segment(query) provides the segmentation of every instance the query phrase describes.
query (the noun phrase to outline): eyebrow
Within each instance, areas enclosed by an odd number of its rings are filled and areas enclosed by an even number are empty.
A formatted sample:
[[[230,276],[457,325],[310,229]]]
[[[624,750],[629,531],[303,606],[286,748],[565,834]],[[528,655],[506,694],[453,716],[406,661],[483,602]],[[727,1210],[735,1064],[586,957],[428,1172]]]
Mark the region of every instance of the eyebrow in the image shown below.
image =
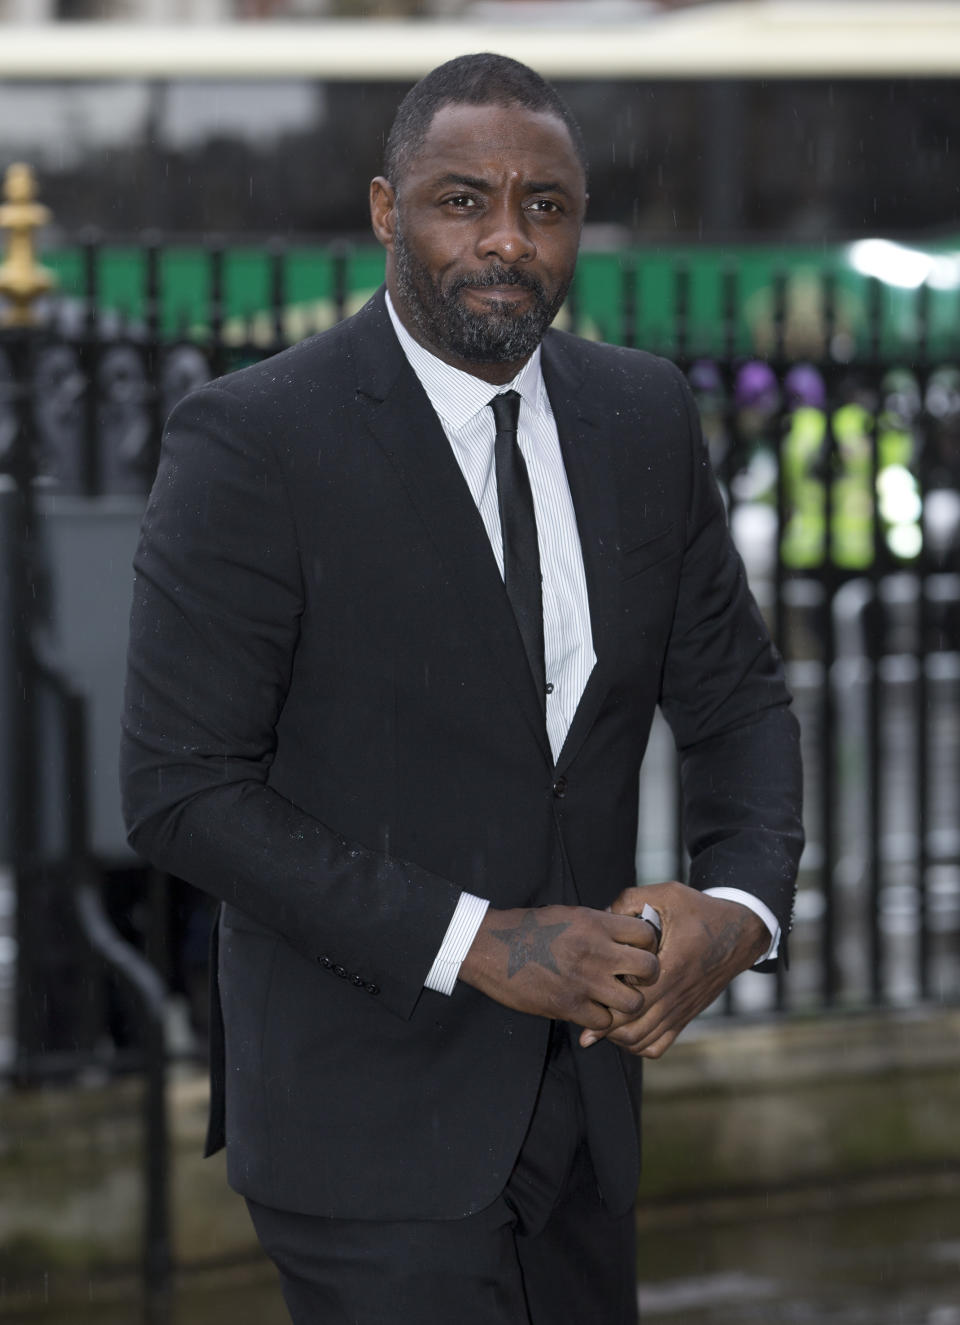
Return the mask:
[[[489,180],[455,172],[450,172],[433,180],[434,187],[442,187],[448,185],[460,185],[473,188],[483,192],[489,192],[492,186]],[[571,196],[569,189],[558,180],[552,181],[530,181],[526,186],[526,192],[531,193],[559,193],[567,197]]]

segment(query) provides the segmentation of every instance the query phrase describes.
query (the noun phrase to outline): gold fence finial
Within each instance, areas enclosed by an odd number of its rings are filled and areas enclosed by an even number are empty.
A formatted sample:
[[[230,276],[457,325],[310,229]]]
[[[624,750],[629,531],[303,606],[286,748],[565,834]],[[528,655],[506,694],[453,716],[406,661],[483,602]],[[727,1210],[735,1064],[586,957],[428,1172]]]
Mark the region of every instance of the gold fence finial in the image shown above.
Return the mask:
[[[52,289],[56,283],[54,273],[36,262],[35,231],[49,222],[51,214],[48,208],[36,202],[37,184],[33,169],[25,163],[14,163],[9,166],[5,174],[3,188],[3,201],[0,205],[0,228],[9,231],[6,259],[0,266],[0,296],[5,296],[10,303],[4,320],[7,325],[24,326],[33,322],[32,303],[38,296]]]

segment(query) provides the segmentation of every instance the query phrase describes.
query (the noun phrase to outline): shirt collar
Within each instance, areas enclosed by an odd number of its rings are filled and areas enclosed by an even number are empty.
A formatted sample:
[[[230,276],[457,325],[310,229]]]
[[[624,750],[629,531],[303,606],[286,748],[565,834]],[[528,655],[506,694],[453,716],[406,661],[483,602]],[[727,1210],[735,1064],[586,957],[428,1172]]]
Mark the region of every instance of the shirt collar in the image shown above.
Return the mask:
[[[509,390],[516,390],[525,404],[535,411],[542,411],[546,402],[541,366],[541,349],[540,344],[512,381],[501,386],[495,386],[469,373],[446,363],[417,342],[402,324],[387,291],[386,305],[393,326],[405,355],[418,378],[436,412],[447,426],[455,430],[460,428],[489,404],[494,395]]]

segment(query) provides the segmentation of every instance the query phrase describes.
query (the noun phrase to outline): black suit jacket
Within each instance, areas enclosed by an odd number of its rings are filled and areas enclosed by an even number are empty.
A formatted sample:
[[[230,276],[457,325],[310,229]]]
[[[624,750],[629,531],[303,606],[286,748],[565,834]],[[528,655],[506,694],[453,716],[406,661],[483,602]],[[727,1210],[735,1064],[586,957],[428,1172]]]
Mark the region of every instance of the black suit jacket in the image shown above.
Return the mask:
[[[547,1040],[547,1021],[507,1009],[460,983],[450,999],[422,988],[462,888],[509,908],[567,900],[601,908],[634,879],[638,772],[655,706],[661,703],[681,749],[693,886],[734,885],[763,897],[787,928],[800,846],[798,740],[780,668],[732,547],[687,386],[674,366],[650,356],[548,332],[542,358],[583,544],[597,663],[555,766],[533,681],[486,534],[438,420],[395,339],[381,293],[346,323],[192,394],[171,415],[137,558],[121,768],[131,844],[149,860],[221,898],[219,977],[225,1035],[225,1117],[231,1184],[264,1204],[345,1218],[450,1218],[483,1208],[503,1189],[529,1121]],[[635,1192],[638,1064],[604,1042],[578,1055],[594,1154],[609,1205],[622,1208]]]

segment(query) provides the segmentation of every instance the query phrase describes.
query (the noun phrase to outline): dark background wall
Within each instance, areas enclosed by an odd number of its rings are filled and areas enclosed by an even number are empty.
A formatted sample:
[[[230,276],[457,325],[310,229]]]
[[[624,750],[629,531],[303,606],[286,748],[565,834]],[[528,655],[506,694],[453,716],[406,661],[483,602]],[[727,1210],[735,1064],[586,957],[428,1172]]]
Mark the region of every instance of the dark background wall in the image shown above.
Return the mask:
[[[942,234],[960,230],[960,187],[956,145],[960,140],[960,94],[951,80],[810,80],[624,81],[559,83],[583,126],[593,166],[590,221],[624,228],[638,239],[826,239],[877,234]],[[41,170],[43,195],[66,230],[93,223],[115,233],[158,227],[166,231],[332,235],[366,232],[366,183],[380,168],[383,137],[406,83],[132,81],[127,82],[11,83],[0,89],[0,165],[27,158]]]

